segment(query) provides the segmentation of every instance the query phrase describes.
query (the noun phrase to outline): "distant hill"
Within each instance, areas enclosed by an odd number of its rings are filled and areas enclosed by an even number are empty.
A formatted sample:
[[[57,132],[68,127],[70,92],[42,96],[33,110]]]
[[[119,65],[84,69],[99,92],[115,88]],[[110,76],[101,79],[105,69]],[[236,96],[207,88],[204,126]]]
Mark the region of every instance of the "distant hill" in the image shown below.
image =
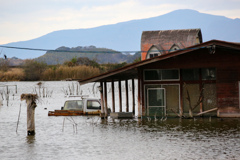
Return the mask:
[[[49,51],[45,54],[35,59],[36,60],[40,62],[44,62],[50,65],[62,64],[66,61],[68,61],[75,57],[77,58],[80,57],[87,57],[92,60],[97,60],[95,61],[101,64],[106,63],[120,63],[124,62],[131,63],[137,58],[140,57],[140,53],[135,53],[134,55],[126,54],[121,53],[114,50],[109,49],[105,48],[98,48],[94,46],[90,45],[92,46],[84,47],[80,46],[71,48],[62,46],[58,48],[54,51]]]
[[[9,66],[22,66],[20,65],[24,64],[24,60],[16,58],[17,57],[13,57],[11,58],[7,58],[7,59]],[[0,62],[4,60],[3,58],[0,58]]]
[[[228,41],[240,42],[240,19],[232,19],[221,16],[206,14],[197,12],[199,11],[184,9],[186,10],[178,10],[156,17],[144,19],[128,21],[110,25],[106,25],[98,27],[86,29],[74,29],[55,31],[35,39],[7,44],[8,46],[25,47],[32,48],[53,49],[62,46],[74,47],[77,46],[88,46],[93,45],[102,48],[110,48],[117,51],[130,51],[128,50],[139,51],[140,49],[140,42],[142,31],[151,30],[163,30],[178,29],[201,28],[203,36],[203,41],[207,41],[213,39],[217,39],[221,40]],[[35,58],[41,56],[46,52],[35,51],[31,51],[11,49],[4,49],[4,54],[5,52],[9,58],[14,56],[22,59],[31,58]]]

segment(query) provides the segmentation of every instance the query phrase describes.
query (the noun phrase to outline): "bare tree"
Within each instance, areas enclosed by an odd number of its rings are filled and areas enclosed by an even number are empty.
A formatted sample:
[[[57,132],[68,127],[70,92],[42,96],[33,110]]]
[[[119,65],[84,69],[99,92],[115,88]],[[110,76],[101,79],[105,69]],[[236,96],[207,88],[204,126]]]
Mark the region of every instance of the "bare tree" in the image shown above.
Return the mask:
[[[187,95],[186,99],[188,100],[189,106],[189,117],[191,117],[192,119],[193,115],[193,110],[197,108],[203,101],[204,95],[203,97],[204,85],[203,83],[200,91],[200,93],[197,103],[193,106],[192,107],[191,100],[188,88],[187,87],[186,83],[184,83],[184,87],[186,88]]]

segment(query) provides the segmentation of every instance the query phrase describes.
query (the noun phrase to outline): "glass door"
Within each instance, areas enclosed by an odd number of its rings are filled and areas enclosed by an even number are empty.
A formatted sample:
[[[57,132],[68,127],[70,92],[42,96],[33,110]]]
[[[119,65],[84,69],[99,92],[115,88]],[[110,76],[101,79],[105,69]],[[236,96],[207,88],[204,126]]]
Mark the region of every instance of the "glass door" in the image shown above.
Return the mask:
[[[146,98],[147,114],[148,116],[152,116],[161,117],[166,116],[166,98],[165,89],[160,86],[159,84],[159,86],[155,85],[157,86],[151,85],[153,86],[146,86]]]

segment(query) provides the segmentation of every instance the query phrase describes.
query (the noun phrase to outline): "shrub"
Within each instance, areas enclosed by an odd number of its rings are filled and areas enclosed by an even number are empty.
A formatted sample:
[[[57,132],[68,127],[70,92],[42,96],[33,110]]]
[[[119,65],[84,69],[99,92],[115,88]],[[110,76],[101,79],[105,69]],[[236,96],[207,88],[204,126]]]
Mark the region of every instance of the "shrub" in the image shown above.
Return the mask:
[[[51,68],[49,68],[42,73],[42,79],[45,80],[61,80],[69,78],[74,79],[83,79],[100,74],[100,70],[91,66],[87,66],[83,65],[84,66],[75,66],[71,67],[65,66],[61,66],[55,69]]]
[[[32,81],[37,80],[41,80],[41,75],[47,68],[47,64],[43,62],[38,62],[34,60],[26,60],[23,66],[25,74],[25,80],[29,80]]]
[[[4,59],[0,58],[0,70],[4,72],[8,71],[9,67],[9,61],[6,59]]]

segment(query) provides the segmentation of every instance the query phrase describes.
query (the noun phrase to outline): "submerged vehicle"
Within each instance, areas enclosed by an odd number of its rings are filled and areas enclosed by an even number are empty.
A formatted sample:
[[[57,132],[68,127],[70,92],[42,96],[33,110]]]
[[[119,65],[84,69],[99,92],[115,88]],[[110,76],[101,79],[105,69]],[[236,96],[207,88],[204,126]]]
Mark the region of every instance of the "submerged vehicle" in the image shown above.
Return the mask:
[[[100,100],[95,98],[81,97],[81,99],[69,100],[65,101],[65,103],[63,107],[61,107],[61,110],[50,111],[48,112],[48,116],[71,116],[88,115],[100,115],[101,111],[101,102]]]

